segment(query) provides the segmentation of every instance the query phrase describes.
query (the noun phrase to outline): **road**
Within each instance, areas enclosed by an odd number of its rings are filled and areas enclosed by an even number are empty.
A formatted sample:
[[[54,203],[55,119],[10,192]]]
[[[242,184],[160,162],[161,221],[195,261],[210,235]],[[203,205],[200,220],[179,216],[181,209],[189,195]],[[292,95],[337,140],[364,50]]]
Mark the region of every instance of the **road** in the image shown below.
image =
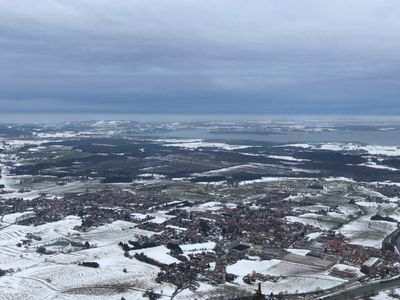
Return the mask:
[[[350,289],[337,293],[317,298],[319,300],[340,300],[355,299],[362,296],[367,295],[372,292],[387,290],[393,288],[398,288],[400,285],[400,277],[392,280],[384,282],[377,282],[371,283]]]

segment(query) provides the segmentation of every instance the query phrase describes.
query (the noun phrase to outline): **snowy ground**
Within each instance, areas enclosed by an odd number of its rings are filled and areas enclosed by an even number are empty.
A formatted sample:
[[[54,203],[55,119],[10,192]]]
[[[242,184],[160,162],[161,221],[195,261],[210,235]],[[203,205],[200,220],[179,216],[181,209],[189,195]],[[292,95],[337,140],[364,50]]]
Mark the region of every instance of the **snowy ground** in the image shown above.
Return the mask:
[[[400,290],[399,288],[395,288],[393,289],[384,291],[380,291],[377,296],[373,296],[369,299],[374,300],[396,300],[400,298]]]
[[[296,249],[290,248],[292,249],[288,249],[286,250],[294,254],[306,256],[305,255],[310,252],[310,250],[306,249]]]
[[[288,216],[284,218],[290,222],[298,222],[307,225],[311,225],[318,228],[322,230],[328,230],[336,228],[347,222],[351,215],[355,214],[358,210],[356,208],[346,205],[340,205],[337,209],[337,211],[328,211],[325,215],[317,213],[320,209],[326,211],[330,208],[325,205],[321,204],[315,204],[317,205],[301,207],[302,210],[307,210],[311,212],[302,214],[295,216]]]
[[[291,156],[285,156],[273,155],[269,155],[266,157],[279,160],[295,162],[300,162],[311,161],[307,159],[303,159],[295,158]]]
[[[324,150],[336,151],[355,152],[361,152],[373,155],[392,156],[390,157],[400,156],[400,146],[391,146],[369,145],[364,145],[353,143],[333,143],[311,144],[302,144],[290,144],[276,147],[294,147],[308,149],[319,150],[317,149]]]
[[[254,286],[245,284],[243,281],[243,276],[250,274],[254,271],[261,274],[282,277],[276,282],[271,282],[267,281],[262,283],[262,290],[277,294],[281,292],[295,293],[306,292],[311,292],[320,289],[325,289],[339,285],[346,282],[345,280],[328,275],[329,270],[325,271],[318,270],[307,266],[283,261],[276,259],[260,261],[241,260],[234,264],[227,267],[227,272],[240,276],[234,282],[245,288],[254,288]]]
[[[357,205],[362,208],[365,214],[351,222],[344,225],[339,231],[347,238],[350,243],[365,246],[380,248],[385,237],[397,229],[397,223],[384,221],[376,221],[370,220],[372,216],[379,212],[380,213],[384,211],[392,211],[388,215],[399,219],[400,215],[397,215],[397,207],[390,205],[380,204],[373,202],[357,202]]]
[[[310,181],[317,180],[317,178],[312,178],[288,177],[262,177],[261,179],[247,180],[239,182],[239,185],[243,185],[260,183],[273,182],[294,181],[299,180],[306,180]]]
[[[164,288],[153,281],[158,272],[160,268],[124,257],[123,252],[118,246],[118,242],[128,238],[133,239],[138,235],[151,235],[155,233],[133,228],[135,224],[123,221],[119,221],[82,233],[76,232],[73,228],[81,223],[80,218],[71,216],[57,222],[49,223],[35,227],[17,225],[13,224],[0,230],[0,268],[5,269],[14,269],[13,274],[0,277],[0,299],[120,299],[122,295],[129,295],[129,299],[142,297],[143,290],[147,288]],[[75,252],[41,255],[35,251],[38,246],[49,244],[62,238],[66,238],[78,241],[88,241],[98,247]],[[174,258],[168,255],[169,249],[157,247],[152,249],[152,253],[145,252],[150,256],[167,263],[176,262]],[[27,233],[33,233],[42,237],[41,241],[33,241],[31,246],[16,247],[17,243],[24,239]],[[97,288],[101,286],[111,286],[126,285],[127,291],[118,292]],[[99,269],[80,266],[77,264],[84,261],[97,261],[100,265]],[[163,290],[172,290],[167,285]],[[127,272],[123,272],[123,268],[127,268]],[[94,298],[93,293],[99,295]]]
[[[244,145],[233,145],[225,143],[215,142],[206,142],[200,139],[158,139],[154,141],[163,143],[163,146],[172,147],[176,147],[188,149],[192,149],[190,150],[201,148],[216,148],[226,150],[237,150],[249,148],[253,147],[254,146]]]
[[[183,251],[183,254],[187,256],[187,255],[191,254],[195,254],[203,252],[208,252],[213,251],[214,248],[216,244],[214,243],[216,242],[204,242],[206,243],[202,243],[190,244],[180,245],[180,247]]]
[[[5,300],[74,299],[92,300],[115,299],[143,299],[143,292],[150,288],[163,295],[162,299],[170,299],[176,287],[166,283],[160,284],[156,283],[155,279],[160,269],[155,266],[141,262],[133,258],[126,258],[123,251],[118,245],[119,241],[135,240],[139,236],[150,236],[156,233],[135,228],[135,223],[119,221],[92,229],[86,232],[76,232],[73,227],[81,224],[81,219],[73,215],[60,221],[46,224],[35,227],[10,224],[0,230],[0,268],[15,270],[10,274],[0,277],[0,299]],[[64,238],[82,242],[88,241],[96,247],[68,253],[61,253],[42,255],[35,251],[38,246],[46,245]],[[167,264],[178,262],[175,258],[169,255],[170,250],[163,246],[134,251],[130,251],[131,255],[142,252],[154,259]],[[202,283],[196,293],[186,290],[179,294],[175,299],[205,299],[214,291],[224,294],[224,287],[214,287]],[[185,255],[206,251],[212,251],[216,243],[210,242],[195,244],[181,245]],[[33,233],[41,237],[40,241],[33,240],[31,245],[19,247],[16,244],[26,237],[26,233]],[[99,262],[100,268],[83,267],[77,264],[87,261]],[[10,222],[20,215],[6,215]]]

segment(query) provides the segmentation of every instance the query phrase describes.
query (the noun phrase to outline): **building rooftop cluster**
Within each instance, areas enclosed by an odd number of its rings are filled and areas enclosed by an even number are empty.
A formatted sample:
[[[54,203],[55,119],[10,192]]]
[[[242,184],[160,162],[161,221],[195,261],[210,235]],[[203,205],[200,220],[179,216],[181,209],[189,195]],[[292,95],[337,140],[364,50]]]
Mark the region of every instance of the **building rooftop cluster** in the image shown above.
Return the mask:
[[[132,236],[131,240],[123,240],[119,243],[122,249],[121,254],[131,258],[141,259],[147,263],[154,264],[161,268],[156,280],[175,284],[177,289],[184,288],[196,289],[198,281],[214,284],[220,284],[235,280],[236,276],[227,272],[227,267],[243,259],[252,259],[256,257],[262,260],[277,259],[322,270],[327,270],[337,263],[360,268],[370,277],[399,274],[398,255],[392,251],[350,244],[339,231],[331,230],[323,231],[319,228],[298,222],[288,221],[285,217],[306,212],[309,202],[291,198],[286,192],[275,191],[239,202],[212,201],[207,203],[176,199],[166,193],[149,189],[146,193],[140,193],[115,187],[94,192],[80,193],[68,193],[59,197],[49,197],[44,194],[32,200],[10,199],[0,202],[0,208],[4,213],[31,212],[28,218],[16,221],[21,224],[37,225],[60,220],[69,215],[81,216],[82,224],[74,229],[83,231],[119,220],[130,221],[134,227],[157,233],[150,236]],[[146,256],[146,248],[166,246],[171,250],[170,254],[179,261],[168,265]],[[280,276],[267,276],[253,271],[242,279],[249,284],[260,281],[280,281]],[[186,254],[179,246],[197,243],[214,243],[215,247]],[[360,277],[353,270],[335,268],[330,271],[330,275],[350,280]],[[291,248],[307,250],[307,255],[303,256],[289,252]],[[309,238],[308,234],[322,232],[317,238]],[[144,254],[131,254],[132,250],[140,250]],[[337,211],[337,207],[331,206],[328,211]]]

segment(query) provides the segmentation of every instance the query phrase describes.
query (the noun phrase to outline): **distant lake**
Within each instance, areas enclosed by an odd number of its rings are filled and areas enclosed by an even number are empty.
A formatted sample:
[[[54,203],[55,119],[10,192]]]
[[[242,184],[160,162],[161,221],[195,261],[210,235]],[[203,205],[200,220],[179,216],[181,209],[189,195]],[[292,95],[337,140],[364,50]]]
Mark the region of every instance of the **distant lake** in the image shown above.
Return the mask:
[[[380,131],[350,131],[330,132],[304,133],[282,134],[242,133],[214,133],[207,130],[195,129],[186,129],[182,130],[178,130],[162,133],[149,134],[149,136],[156,136],[162,138],[194,138],[205,139],[228,140],[245,140],[269,142],[284,143],[312,143],[335,142],[353,142],[365,144],[379,145],[388,146],[392,145],[396,146],[400,146],[400,130]]]
[[[77,121],[100,120],[131,120],[143,122],[190,122],[213,121],[218,122],[225,121],[229,122],[242,121],[284,121],[297,122],[300,124],[305,120],[306,122],[314,125],[329,122],[342,125],[355,123],[364,124],[384,124],[389,127],[393,124],[400,124],[400,116],[349,116],[296,115],[195,115],[188,114],[184,115],[160,114],[109,114],[87,113],[9,113],[0,112],[0,123],[22,123],[26,122],[37,123],[46,122],[55,123]],[[333,132],[300,133],[286,134],[238,133],[212,133],[205,129],[184,129],[171,131],[146,134],[146,136],[165,138],[194,138],[224,140],[245,140],[269,142],[284,143],[311,143],[334,142],[356,142],[365,144],[382,145],[400,145],[400,130],[381,131],[367,130],[364,131],[360,130]]]

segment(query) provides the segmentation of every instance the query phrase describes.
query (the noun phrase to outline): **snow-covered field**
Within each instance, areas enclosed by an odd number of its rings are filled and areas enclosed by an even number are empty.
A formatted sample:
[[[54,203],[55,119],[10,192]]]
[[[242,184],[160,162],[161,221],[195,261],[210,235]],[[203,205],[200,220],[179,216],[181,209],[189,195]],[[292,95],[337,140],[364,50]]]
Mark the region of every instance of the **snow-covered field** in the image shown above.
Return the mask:
[[[294,254],[306,256],[305,255],[310,252],[310,250],[306,249],[298,249],[290,248],[286,250]]]
[[[271,282],[267,281],[262,283],[262,290],[277,294],[281,292],[293,293],[310,292],[320,289],[325,289],[339,285],[346,282],[345,280],[327,275],[329,271],[320,271],[307,266],[283,261],[276,259],[259,261],[247,260],[240,260],[236,263],[227,267],[227,272],[240,276],[234,281],[245,288],[250,288],[254,289],[254,286],[249,286],[243,282],[243,276],[250,274],[254,271],[266,275],[277,276],[281,278],[276,282]]]
[[[318,221],[317,216],[319,215],[313,214],[304,214],[306,215],[296,216],[289,216],[285,217],[286,220],[290,222],[296,222],[301,223],[305,225],[309,225],[325,230],[329,230],[330,228],[330,226],[326,226],[325,224]]]
[[[372,300],[396,300],[400,298],[400,289],[398,288],[394,288],[389,290],[379,292],[378,295],[372,296],[369,298]]]
[[[225,206],[220,202],[214,201],[209,201],[211,202],[206,202],[194,207],[189,207],[185,208],[186,210],[191,211],[216,211],[221,209]]]
[[[349,209],[349,211],[340,213],[336,212],[327,212],[326,215],[315,213],[314,212],[302,214],[298,216],[288,216],[284,218],[290,222],[297,222],[301,223],[305,225],[311,225],[320,229],[324,230],[328,230],[333,229],[338,226],[345,223],[353,211]],[[320,206],[322,210],[324,206]]]
[[[156,142],[160,142],[163,143],[163,146],[172,147],[176,147],[193,150],[195,149],[202,148],[216,148],[226,150],[237,150],[249,148],[253,147],[254,146],[244,145],[234,145],[225,143],[217,142],[206,142],[201,139],[157,139]]]
[[[318,274],[318,275],[291,276],[289,276],[277,282],[264,282],[262,285],[262,289],[266,291],[272,292],[275,294],[279,294],[280,292],[287,293],[302,293],[309,292],[331,288],[337,286],[346,282],[345,280],[327,275]]]
[[[88,298],[93,291],[89,291],[89,287],[94,287],[111,285],[126,285],[130,290],[109,294],[106,289],[98,289],[93,293],[98,294],[99,298],[93,296],[89,299],[120,299],[122,295],[130,296],[136,295],[133,299],[142,296],[142,291],[147,288],[155,288],[160,287],[153,281],[160,268],[124,257],[123,252],[118,246],[118,241],[126,239],[133,239],[138,235],[150,235],[154,233],[134,228],[134,223],[119,221],[99,227],[84,233],[79,233],[72,228],[81,224],[80,218],[71,216],[57,222],[49,223],[35,227],[16,225],[11,225],[0,230],[0,265],[2,269],[14,269],[13,274],[0,277],[0,299],[81,299],[80,293],[88,293],[82,299]],[[97,247],[69,253],[42,255],[35,251],[38,246],[45,245],[61,239],[62,238],[72,239],[76,241],[88,241]],[[176,262],[176,259],[168,255],[169,250],[164,247],[157,247],[145,252],[150,256],[165,263]],[[17,243],[24,239],[27,233],[33,233],[43,239],[39,241],[32,240],[32,245],[25,247],[16,247]],[[77,265],[83,261],[95,261],[100,264],[100,268],[92,268]],[[81,288],[78,294],[71,294]],[[122,272],[125,267],[128,272]],[[131,289],[136,289],[141,292],[134,291]],[[167,285],[164,290],[169,290]]]
[[[370,161],[366,163],[363,163],[358,165],[363,166],[375,169],[380,169],[394,171],[400,171],[399,169],[391,167],[384,165],[376,164],[378,163]]]
[[[271,267],[275,265],[280,263],[282,261],[273,259],[273,260],[258,261],[244,260],[240,260],[234,264],[227,267],[227,271],[228,273],[232,273],[239,276],[244,276],[250,274],[254,271],[258,273],[262,273],[266,274]]]
[[[295,162],[300,162],[311,161],[307,159],[303,159],[295,158],[291,156],[287,156],[273,155],[269,155],[266,157],[279,160]]]
[[[358,152],[367,153],[371,155],[379,155],[393,157],[400,156],[400,146],[392,146],[370,145],[364,145],[353,143],[338,143],[327,143],[311,144],[307,143],[289,144],[281,146],[276,147],[293,147],[306,149],[319,150],[341,151],[350,152]]]
[[[206,243],[202,243],[190,244],[180,245],[180,247],[182,250],[184,255],[195,254],[203,252],[208,252],[213,251],[214,248],[216,244],[214,243],[216,242],[204,242]]]
[[[124,252],[118,245],[119,241],[135,240],[139,236],[150,236],[156,233],[135,228],[136,224],[124,221],[118,221],[83,232],[75,231],[74,227],[81,224],[81,219],[73,215],[60,221],[46,224],[35,227],[10,224],[0,230],[0,268],[5,269],[13,269],[13,273],[0,277],[0,299],[14,300],[35,299],[86,299],[90,300],[107,299],[143,299],[143,292],[150,288],[163,295],[162,299],[170,299],[176,287],[166,283],[160,284],[156,283],[155,279],[160,269],[155,266],[124,256]],[[61,239],[70,239],[82,243],[87,241],[95,247],[68,253],[40,254],[35,251],[38,246],[47,245]],[[163,246],[134,251],[130,251],[130,255],[143,252],[148,256],[160,262],[168,264],[179,262],[169,254],[170,250]],[[214,241],[205,243],[181,245],[184,255],[194,254],[205,251],[212,251],[215,246]],[[17,243],[26,238],[26,233],[32,233],[43,238],[39,241],[33,240],[30,246],[17,247]],[[206,298],[215,287],[206,284],[202,284],[196,292],[198,299]],[[77,265],[81,262],[99,262],[100,268],[93,268]],[[190,291],[184,291],[176,299],[192,299],[194,294]],[[9,221],[15,220],[19,215],[6,215]]]
[[[249,164],[245,164],[227,167],[219,169],[208,171],[200,173],[194,173],[190,175],[195,176],[211,176],[228,174],[232,172],[244,172],[262,170],[266,168],[273,167],[278,167],[275,165],[264,164],[258,163],[247,163]]]
[[[380,248],[385,237],[397,229],[397,223],[384,221],[377,221],[371,220],[371,217],[377,213],[381,213],[386,211],[388,215],[397,219],[400,219],[396,212],[398,206],[391,204],[380,204],[373,202],[363,202],[361,201],[356,204],[364,211],[364,215],[363,215],[351,222],[344,225],[339,231],[347,238],[350,243],[365,246]]]
[[[311,180],[316,180],[316,178],[305,178],[295,177],[297,178],[291,177],[262,177],[261,179],[247,180],[239,182],[239,185],[243,185],[259,183],[271,182],[288,181],[304,180],[308,180],[313,181]]]

